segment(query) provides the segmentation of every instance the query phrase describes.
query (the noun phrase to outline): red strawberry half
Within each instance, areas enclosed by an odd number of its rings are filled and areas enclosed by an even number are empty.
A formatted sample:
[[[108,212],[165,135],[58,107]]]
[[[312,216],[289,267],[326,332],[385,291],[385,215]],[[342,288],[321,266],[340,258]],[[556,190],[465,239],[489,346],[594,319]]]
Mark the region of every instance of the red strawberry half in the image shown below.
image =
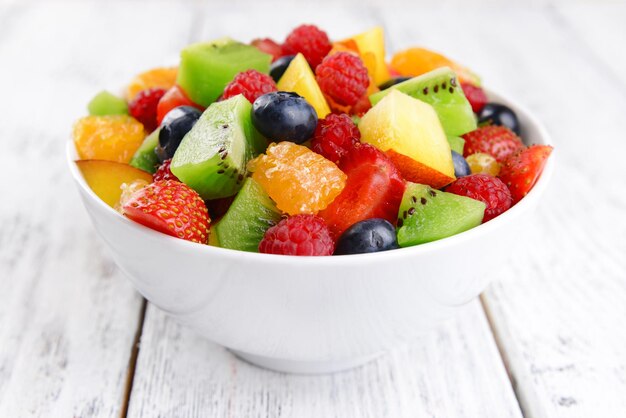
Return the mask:
[[[183,90],[177,85],[175,85],[166,92],[161,98],[158,103],[156,112],[157,125],[160,125],[163,119],[168,112],[173,109],[180,106],[191,106],[196,108],[201,111],[204,111],[203,107],[194,103],[188,98]]]
[[[206,207],[203,201],[197,193],[185,184],[172,180],[166,180],[152,183],[146,187],[134,193],[131,197],[123,206],[123,213],[129,218],[150,228],[172,236],[191,241],[206,244],[208,240],[208,228],[210,221]]]
[[[394,224],[397,219],[397,214],[405,188],[405,184],[399,172],[392,162],[383,152],[368,144],[357,143],[341,160],[340,167],[347,176],[346,186],[337,198],[324,210],[319,214],[326,222],[333,236],[337,238],[349,227],[359,221],[372,218],[383,218]]]
[[[525,147],[520,138],[512,131],[506,127],[493,125],[495,126],[483,126],[462,136],[465,140],[464,153],[464,157],[480,152],[492,155],[498,162],[502,163],[507,157]]]
[[[507,186],[511,192],[514,204],[523,198],[533,187],[541,174],[554,147],[547,145],[534,145],[520,151],[506,159],[498,176]]]

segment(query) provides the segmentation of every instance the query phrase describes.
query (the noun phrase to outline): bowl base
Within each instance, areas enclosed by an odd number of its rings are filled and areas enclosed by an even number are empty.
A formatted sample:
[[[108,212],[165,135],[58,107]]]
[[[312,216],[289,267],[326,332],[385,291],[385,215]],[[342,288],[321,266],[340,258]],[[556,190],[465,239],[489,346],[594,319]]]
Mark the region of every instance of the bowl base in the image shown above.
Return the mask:
[[[238,357],[247,362],[256,366],[274,371],[295,374],[328,374],[348,370],[365,364],[376,359],[384,353],[380,352],[347,360],[315,361],[297,361],[273,358],[255,355],[235,350],[228,349]]]

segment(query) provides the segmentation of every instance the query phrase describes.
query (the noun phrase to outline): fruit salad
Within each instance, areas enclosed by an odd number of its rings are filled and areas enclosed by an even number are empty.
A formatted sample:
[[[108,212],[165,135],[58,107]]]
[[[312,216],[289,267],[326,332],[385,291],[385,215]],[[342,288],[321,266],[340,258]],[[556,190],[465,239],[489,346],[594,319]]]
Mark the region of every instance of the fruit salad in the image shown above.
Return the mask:
[[[553,147],[524,144],[523,130],[514,111],[503,104],[490,102],[475,72],[434,51],[417,47],[398,52],[387,61],[382,28],[375,28],[343,40],[331,40],[326,32],[313,25],[300,25],[282,43],[262,37],[247,44],[228,38],[192,44],[181,51],[178,66],[150,69],[131,80],[122,97],[103,90],[88,103],[89,115],[75,122],[73,138],[78,157],[76,164],[94,193],[128,219],[165,234],[197,243],[235,250],[288,255],[327,256],[377,252],[423,244],[467,231],[502,214],[525,197],[539,178]]]

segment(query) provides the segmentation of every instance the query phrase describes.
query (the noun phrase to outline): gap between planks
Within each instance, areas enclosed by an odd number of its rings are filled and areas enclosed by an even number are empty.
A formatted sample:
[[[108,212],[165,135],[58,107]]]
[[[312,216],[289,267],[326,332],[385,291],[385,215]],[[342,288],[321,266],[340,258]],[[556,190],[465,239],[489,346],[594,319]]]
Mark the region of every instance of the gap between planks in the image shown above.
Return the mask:
[[[138,323],[134,338],[129,361],[124,392],[121,411],[120,414],[120,418],[126,418],[129,410],[130,398],[132,391],[138,357],[139,355],[141,338],[143,331],[143,327],[145,320],[148,301],[143,297],[140,311]]]

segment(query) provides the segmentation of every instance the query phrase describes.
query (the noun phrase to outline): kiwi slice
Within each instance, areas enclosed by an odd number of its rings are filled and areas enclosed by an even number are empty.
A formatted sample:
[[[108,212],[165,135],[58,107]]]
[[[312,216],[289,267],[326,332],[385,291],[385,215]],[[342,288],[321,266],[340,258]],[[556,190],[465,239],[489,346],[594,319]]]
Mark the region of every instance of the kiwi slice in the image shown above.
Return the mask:
[[[185,92],[192,101],[205,107],[216,100],[222,93],[226,85],[240,72],[251,69],[268,74],[272,56],[262,52],[254,46],[241,43],[226,37],[207,42],[192,44],[182,50],[177,79],[177,83]]]
[[[397,232],[398,244],[402,247],[406,247],[433,241],[454,235],[472,228],[481,224],[486,206],[483,202],[466,197],[433,189],[430,186],[408,182],[403,196],[398,215]]]
[[[107,91],[101,91],[89,102],[88,107],[89,114],[98,116],[109,115],[116,115],[118,114],[125,115],[129,114],[127,102],[123,99],[114,95]]]
[[[247,178],[232,204],[224,216],[214,225],[215,241],[220,247],[253,252],[258,252],[258,246],[264,235],[266,230],[277,223],[281,217],[281,212],[277,209],[275,204],[257,182],[251,178]]]
[[[160,128],[158,128],[146,137],[133,156],[129,164],[134,167],[152,174],[156,172],[159,161],[155,151],[155,149],[158,145]]]
[[[246,165],[249,160],[265,150],[267,142],[252,125],[251,116],[252,105],[242,94],[224,101],[216,102],[207,108],[193,127],[184,137],[174,155],[170,167],[173,174],[186,184],[198,192],[205,201],[235,195],[240,188],[247,173]]]
[[[445,131],[448,136],[459,136],[476,129],[477,125],[475,116],[470,105],[459,84],[456,74],[449,67],[442,67],[394,85],[370,96],[370,102],[374,105],[392,90],[396,89],[433,106]]]

